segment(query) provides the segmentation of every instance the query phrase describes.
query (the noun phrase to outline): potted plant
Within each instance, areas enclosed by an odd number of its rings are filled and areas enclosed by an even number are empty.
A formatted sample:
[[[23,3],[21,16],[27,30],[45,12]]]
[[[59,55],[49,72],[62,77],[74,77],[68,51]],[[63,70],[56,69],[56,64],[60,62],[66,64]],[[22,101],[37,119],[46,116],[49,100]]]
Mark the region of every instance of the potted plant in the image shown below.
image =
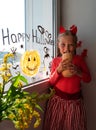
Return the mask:
[[[31,95],[30,93],[23,90],[22,87],[25,83],[26,85],[28,84],[27,80],[24,76],[19,73],[15,76],[12,76],[10,69],[10,63],[9,65],[8,60],[9,58],[15,56],[11,53],[7,53],[9,54],[5,54],[3,60],[3,64],[1,65],[0,72],[0,76],[2,80],[1,81],[3,82],[0,82],[0,121],[7,120],[11,120],[13,123],[16,129],[21,130],[25,130],[23,129],[28,128],[34,116],[36,119],[36,120],[34,124],[34,128],[38,127],[41,121],[40,114],[38,111],[39,110],[43,111],[39,104],[38,103],[43,100],[50,98],[53,94],[54,92],[51,88],[51,92],[48,94],[43,94],[39,95],[38,93],[34,92]],[[4,90],[6,85],[9,85],[9,87],[8,91],[5,92]]]

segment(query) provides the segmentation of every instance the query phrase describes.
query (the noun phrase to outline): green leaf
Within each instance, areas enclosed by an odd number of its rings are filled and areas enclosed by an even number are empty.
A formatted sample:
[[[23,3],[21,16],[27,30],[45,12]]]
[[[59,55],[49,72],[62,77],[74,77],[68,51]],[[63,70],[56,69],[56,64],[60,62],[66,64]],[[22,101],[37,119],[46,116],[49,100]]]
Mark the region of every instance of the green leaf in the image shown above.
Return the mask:
[[[20,79],[20,73],[16,78],[13,84],[13,86],[18,87],[18,86]]]
[[[28,83],[27,79],[23,76],[21,75],[19,73],[17,77],[16,75],[13,79],[12,77],[13,85],[13,86],[18,87],[19,82],[21,81],[27,85]]]
[[[30,97],[30,93],[25,91],[23,91],[24,96],[25,95],[29,95]]]
[[[35,107],[41,111],[44,112],[42,108],[41,109],[40,105],[36,104]]]
[[[28,82],[26,78],[24,76],[20,75],[20,80],[27,84],[28,84]]]
[[[31,96],[33,99],[37,97],[38,95],[38,93],[37,92],[33,92],[31,95]]]

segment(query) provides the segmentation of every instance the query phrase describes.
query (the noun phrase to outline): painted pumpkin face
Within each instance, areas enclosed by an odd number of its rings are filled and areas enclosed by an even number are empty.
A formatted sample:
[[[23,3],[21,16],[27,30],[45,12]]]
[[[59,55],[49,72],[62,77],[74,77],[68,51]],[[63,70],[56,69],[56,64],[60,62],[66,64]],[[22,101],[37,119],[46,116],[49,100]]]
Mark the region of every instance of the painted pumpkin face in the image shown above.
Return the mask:
[[[36,75],[39,69],[40,65],[40,57],[39,53],[35,50],[31,50],[33,51],[25,51],[21,58],[21,63],[20,61],[21,68],[24,74],[26,74],[28,76],[32,76]]]

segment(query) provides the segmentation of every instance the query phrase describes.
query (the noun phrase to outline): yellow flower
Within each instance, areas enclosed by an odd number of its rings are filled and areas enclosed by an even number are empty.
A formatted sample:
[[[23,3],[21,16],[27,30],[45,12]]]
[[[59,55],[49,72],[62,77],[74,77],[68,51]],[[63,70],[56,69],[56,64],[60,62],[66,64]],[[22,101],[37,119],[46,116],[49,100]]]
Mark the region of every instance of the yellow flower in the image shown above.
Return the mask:
[[[15,115],[12,113],[8,115],[9,119],[11,119],[11,120],[15,118]]]
[[[18,86],[21,87],[23,86],[23,83],[20,81],[19,80]]]
[[[7,78],[8,77],[11,77],[12,76],[10,72],[6,73]]]
[[[9,54],[5,54],[4,57],[3,62],[6,63],[7,63],[7,59],[10,57],[14,57],[14,54],[12,53],[7,53]]]
[[[21,103],[20,102],[20,99],[16,99],[15,102],[17,104]]]
[[[5,67],[1,67],[0,70],[1,71],[5,71],[7,69]]]
[[[32,118],[32,114],[29,114],[29,120],[30,122]]]
[[[24,104],[24,108],[30,109],[31,106],[28,104]]]
[[[36,119],[35,123],[34,124],[34,128],[36,128],[40,125],[41,121],[40,115],[39,112],[38,112],[34,110],[33,115]]]
[[[7,76],[7,74],[3,74],[2,77],[5,83],[6,82],[9,80],[9,79],[11,75],[11,74]]]
[[[15,125],[16,128],[19,129],[20,129],[20,125],[19,127],[20,123],[19,121],[13,121]]]
[[[24,122],[24,127],[27,128],[28,128],[28,125],[30,125],[26,122]]]
[[[23,112],[23,110],[22,109],[18,109],[18,112],[21,116]]]

